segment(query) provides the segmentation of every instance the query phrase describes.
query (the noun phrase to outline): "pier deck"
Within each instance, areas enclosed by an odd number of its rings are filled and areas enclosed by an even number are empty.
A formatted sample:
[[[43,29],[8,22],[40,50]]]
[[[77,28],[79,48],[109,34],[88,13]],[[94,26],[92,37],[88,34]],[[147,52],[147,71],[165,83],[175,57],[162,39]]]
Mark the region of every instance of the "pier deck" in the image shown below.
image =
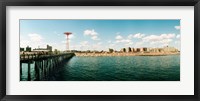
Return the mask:
[[[57,68],[55,67],[59,67],[59,66],[64,60],[68,60],[72,58],[75,54],[73,53],[63,53],[65,54],[49,55],[32,54],[21,54],[20,57],[20,80],[22,80],[22,64],[27,64],[28,66],[27,65],[28,70],[27,71],[28,75],[26,81],[30,81],[37,80],[35,81],[46,80],[49,76],[50,74],[54,72]],[[32,64],[34,69],[33,70],[35,71],[31,71],[31,64]],[[33,76],[31,76],[31,72],[34,72],[35,75]]]

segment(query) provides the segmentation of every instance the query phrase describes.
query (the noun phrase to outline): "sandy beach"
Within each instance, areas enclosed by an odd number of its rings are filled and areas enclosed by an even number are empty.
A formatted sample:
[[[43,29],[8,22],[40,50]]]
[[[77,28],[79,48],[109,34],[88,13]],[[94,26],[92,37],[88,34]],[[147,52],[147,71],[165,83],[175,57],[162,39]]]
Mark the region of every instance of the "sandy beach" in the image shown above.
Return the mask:
[[[153,53],[75,53],[76,56],[158,56],[173,55],[180,55],[180,53],[178,52],[162,52],[156,53],[157,52]]]

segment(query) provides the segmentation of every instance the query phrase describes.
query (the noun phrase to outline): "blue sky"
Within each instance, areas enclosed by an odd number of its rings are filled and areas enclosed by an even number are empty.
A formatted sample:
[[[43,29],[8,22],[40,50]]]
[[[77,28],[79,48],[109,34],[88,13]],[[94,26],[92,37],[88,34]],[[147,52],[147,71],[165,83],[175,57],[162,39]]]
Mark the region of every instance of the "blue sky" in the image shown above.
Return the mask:
[[[45,48],[47,44],[53,46],[53,49],[66,50],[66,36],[62,33],[66,32],[70,32],[74,33],[70,36],[70,49],[79,50],[108,50],[108,48],[112,48],[116,50],[120,50],[121,48],[130,47],[162,47],[167,45],[175,47],[180,49],[180,20],[58,20],[20,20],[20,47],[25,47],[29,45],[33,48],[43,47]]]

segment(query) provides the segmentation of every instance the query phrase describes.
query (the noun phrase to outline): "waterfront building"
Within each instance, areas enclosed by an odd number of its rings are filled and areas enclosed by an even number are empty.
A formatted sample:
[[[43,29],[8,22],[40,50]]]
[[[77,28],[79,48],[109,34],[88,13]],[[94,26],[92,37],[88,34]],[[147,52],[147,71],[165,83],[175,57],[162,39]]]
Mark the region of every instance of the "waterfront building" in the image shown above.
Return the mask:
[[[51,54],[52,52],[52,46],[47,45],[47,47],[45,48],[37,48],[33,49],[33,53],[34,52],[41,54]]]
[[[54,54],[59,54],[60,52],[56,49],[54,49]]]
[[[102,50],[99,52],[103,53],[105,51]]]
[[[150,52],[155,52],[155,48],[150,48]]]
[[[148,50],[148,48],[144,47],[142,47],[142,49],[141,47],[139,51],[142,52],[147,52]]]
[[[164,49],[163,48],[159,48],[159,52],[164,52]]]
[[[147,52],[147,48],[145,46],[143,49],[144,52]]]
[[[20,48],[20,52],[23,52],[24,50],[24,48]]]
[[[90,53],[92,51],[88,50],[87,49],[86,53]]]
[[[114,49],[109,48],[109,52],[112,53],[114,52]]]
[[[52,52],[52,46],[47,45],[47,48],[36,48],[32,50],[35,52],[41,52],[39,51],[48,52]]]
[[[114,50],[114,53],[118,53],[120,51]]]
[[[99,51],[97,50],[94,50],[90,52],[94,53],[99,53]]]
[[[140,48],[136,48],[136,52],[140,52]]]
[[[126,50],[126,52],[131,52],[131,48],[129,46]]]
[[[152,47],[151,52],[157,52],[155,53],[159,52],[159,48],[153,48]]]
[[[135,52],[135,49],[133,48],[132,47],[131,52]]]
[[[31,52],[31,47],[27,46],[26,48],[26,52]]]
[[[178,52],[178,49],[177,49],[173,47],[172,47],[167,46],[163,48],[164,52]]]
[[[47,51],[48,49],[51,53],[52,51],[52,46],[47,45]]]
[[[80,52],[82,51],[74,50],[70,50],[70,52]]]
[[[163,48],[151,48],[150,52],[155,52],[156,53],[160,52],[164,52]]]
[[[35,52],[40,52],[41,51],[48,52],[50,51],[45,48],[36,48],[32,50]]]
[[[147,52],[150,52],[151,48],[147,48]]]
[[[123,48],[119,51],[123,52],[126,52],[126,48]]]
[[[140,52],[144,52],[144,48],[140,48]]]

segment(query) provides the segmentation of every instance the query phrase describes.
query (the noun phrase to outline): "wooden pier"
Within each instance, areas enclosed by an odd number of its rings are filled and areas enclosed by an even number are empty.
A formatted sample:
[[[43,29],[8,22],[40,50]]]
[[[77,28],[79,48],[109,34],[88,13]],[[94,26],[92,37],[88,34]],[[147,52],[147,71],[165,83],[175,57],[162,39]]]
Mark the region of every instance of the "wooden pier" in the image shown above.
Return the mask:
[[[25,67],[29,68],[27,70],[27,80],[24,81],[36,81],[47,80],[50,74],[54,72],[64,60],[68,60],[72,58],[75,54],[73,53],[66,53],[64,54],[52,55],[48,55],[32,54],[21,54],[20,57],[20,80],[22,80],[22,64],[26,64],[29,65]],[[34,75],[31,75],[31,71],[32,72],[31,70],[31,66],[32,64],[34,69]]]

